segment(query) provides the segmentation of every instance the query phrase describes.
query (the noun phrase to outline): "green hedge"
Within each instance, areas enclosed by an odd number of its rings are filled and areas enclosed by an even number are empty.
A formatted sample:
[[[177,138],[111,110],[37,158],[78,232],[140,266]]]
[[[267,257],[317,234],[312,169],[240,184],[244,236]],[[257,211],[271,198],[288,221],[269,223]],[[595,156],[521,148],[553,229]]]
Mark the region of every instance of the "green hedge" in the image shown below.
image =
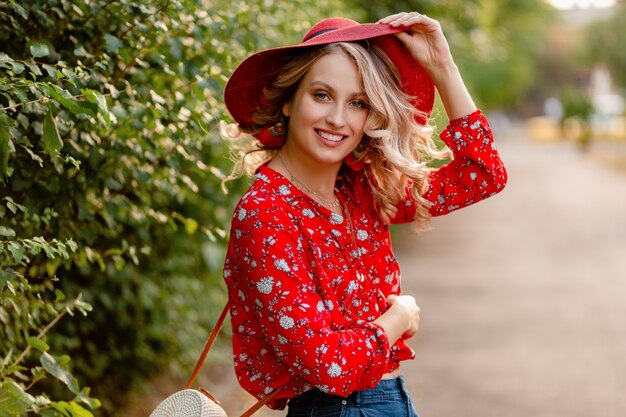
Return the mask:
[[[0,289],[2,293],[0,308],[0,417],[33,413],[46,416],[114,415],[128,389],[157,372],[189,368],[224,300],[221,272],[225,241],[233,203],[247,183],[243,180],[233,184],[227,197],[218,190],[223,174],[230,169],[226,145],[216,133],[217,121],[227,118],[222,102],[223,87],[235,64],[251,50],[295,41],[319,17],[341,12],[329,1],[316,2],[315,8],[303,2],[165,0],[33,0],[0,2]],[[78,381],[92,387],[95,398]]]

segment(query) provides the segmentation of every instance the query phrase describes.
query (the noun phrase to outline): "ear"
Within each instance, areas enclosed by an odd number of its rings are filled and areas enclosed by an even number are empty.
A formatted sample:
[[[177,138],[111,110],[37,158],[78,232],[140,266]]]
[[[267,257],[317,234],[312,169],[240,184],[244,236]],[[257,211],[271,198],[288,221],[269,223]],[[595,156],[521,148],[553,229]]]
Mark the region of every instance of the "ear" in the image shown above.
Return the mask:
[[[290,116],[289,112],[290,108],[290,102],[286,102],[283,106],[282,108],[282,112],[285,117],[289,117]]]

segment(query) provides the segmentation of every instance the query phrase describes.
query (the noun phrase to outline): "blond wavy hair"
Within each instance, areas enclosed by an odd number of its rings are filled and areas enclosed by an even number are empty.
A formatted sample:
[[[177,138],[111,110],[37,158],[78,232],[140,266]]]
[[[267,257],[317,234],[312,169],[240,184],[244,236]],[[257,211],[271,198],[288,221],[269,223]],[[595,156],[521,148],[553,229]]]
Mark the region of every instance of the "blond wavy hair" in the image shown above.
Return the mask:
[[[302,79],[320,57],[330,54],[344,54],[352,60],[362,78],[363,86],[369,102],[369,112],[364,129],[365,134],[359,146],[366,151],[366,176],[372,190],[377,209],[384,222],[389,223],[396,216],[398,203],[407,197],[407,185],[417,205],[415,225],[418,230],[427,229],[430,219],[430,203],[422,196],[428,188],[428,176],[431,171],[428,165],[433,159],[445,159],[451,154],[448,149],[439,150],[432,139],[433,130],[432,126],[419,124],[416,119],[427,119],[411,103],[412,98],[402,91],[400,77],[394,65],[380,49],[366,41],[333,43],[316,48],[310,48],[294,54],[283,67],[273,83],[265,88],[264,93],[267,105],[253,113],[253,128],[244,129],[232,124],[222,124],[221,131],[226,138],[235,139],[232,156],[235,162],[233,170],[223,183],[241,177],[244,173],[251,174],[262,164],[273,158],[279,149],[263,147],[252,135],[278,123],[287,123],[282,113],[283,105],[292,99]]]

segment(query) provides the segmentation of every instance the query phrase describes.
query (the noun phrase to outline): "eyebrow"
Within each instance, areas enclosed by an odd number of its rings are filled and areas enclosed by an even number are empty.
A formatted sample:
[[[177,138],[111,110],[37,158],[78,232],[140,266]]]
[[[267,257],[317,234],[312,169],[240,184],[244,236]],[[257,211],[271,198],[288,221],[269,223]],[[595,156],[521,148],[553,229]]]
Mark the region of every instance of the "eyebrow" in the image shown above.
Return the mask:
[[[332,86],[322,81],[316,80],[315,80],[311,82],[310,87],[319,86],[320,86],[332,92],[336,91],[335,90]],[[358,91],[360,92],[352,93],[351,96],[352,97],[367,98],[366,92],[362,91]]]

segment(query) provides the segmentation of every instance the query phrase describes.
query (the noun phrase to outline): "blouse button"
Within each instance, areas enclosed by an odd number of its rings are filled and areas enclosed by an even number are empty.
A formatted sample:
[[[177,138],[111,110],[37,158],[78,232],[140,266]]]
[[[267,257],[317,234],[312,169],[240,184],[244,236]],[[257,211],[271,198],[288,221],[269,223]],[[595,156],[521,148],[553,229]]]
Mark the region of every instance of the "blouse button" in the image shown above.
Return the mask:
[[[345,405],[343,406],[347,405],[347,401],[346,400],[342,400],[342,405]]]

